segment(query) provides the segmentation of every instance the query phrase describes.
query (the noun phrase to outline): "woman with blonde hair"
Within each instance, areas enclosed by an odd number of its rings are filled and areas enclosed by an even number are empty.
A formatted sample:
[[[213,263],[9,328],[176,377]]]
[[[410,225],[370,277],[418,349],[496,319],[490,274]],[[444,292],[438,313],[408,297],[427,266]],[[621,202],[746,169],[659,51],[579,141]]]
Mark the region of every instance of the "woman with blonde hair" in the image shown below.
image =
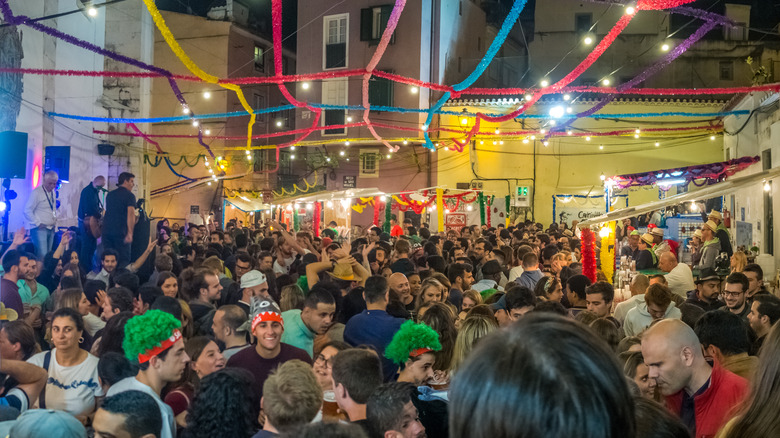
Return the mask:
[[[303,290],[296,284],[285,285],[281,290],[281,296],[279,304],[281,312],[284,312],[288,310],[297,309],[302,310],[304,306],[304,297]]]
[[[472,308],[478,305],[483,304],[483,300],[481,294],[474,290],[468,290],[463,292],[462,311],[466,312]]]
[[[731,267],[730,273],[737,273],[737,272],[741,273],[744,269],[747,264],[747,258],[744,252],[740,251],[735,251],[732,256],[730,260],[730,269]]]
[[[420,293],[417,297],[415,303],[415,311],[418,315],[420,307],[429,302],[441,302],[444,298],[444,286],[437,280],[433,278],[427,278],[421,285]]]
[[[466,359],[480,339],[499,329],[496,320],[477,315],[473,315],[466,318],[463,322],[456,338],[452,356],[452,361],[450,367],[450,372],[454,373],[457,369]]]

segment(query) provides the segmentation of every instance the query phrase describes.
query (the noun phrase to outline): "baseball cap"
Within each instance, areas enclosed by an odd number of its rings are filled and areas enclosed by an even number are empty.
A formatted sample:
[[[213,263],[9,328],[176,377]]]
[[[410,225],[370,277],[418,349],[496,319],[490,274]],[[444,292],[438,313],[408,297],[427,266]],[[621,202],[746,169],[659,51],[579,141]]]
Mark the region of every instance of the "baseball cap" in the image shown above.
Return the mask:
[[[65,412],[48,409],[33,409],[22,413],[15,421],[7,421],[0,423],[0,437],[49,438],[53,437],[64,438],[87,438],[87,432],[83,425],[73,416]]]
[[[265,274],[257,270],[251,270],[242,276],[240,286],[242,288],[252,287],[257,286],[266,282],[267,280]]]

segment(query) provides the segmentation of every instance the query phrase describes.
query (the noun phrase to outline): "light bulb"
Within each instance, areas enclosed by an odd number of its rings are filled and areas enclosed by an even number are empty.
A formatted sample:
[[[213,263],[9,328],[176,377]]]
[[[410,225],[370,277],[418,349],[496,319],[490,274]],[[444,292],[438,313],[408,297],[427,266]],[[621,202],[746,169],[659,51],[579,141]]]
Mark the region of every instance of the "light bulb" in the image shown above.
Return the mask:
[[[199,126],[199,122],[196,120],[195,120],[192,122],[192,126],[195,127]]]
[[[330,156],[329,158],[328,156],[326,159],[326,162],[330,162],[331,160]]]
[[[625,13],[628,15],[633,15],[636,11],[635,7],[630,5],[625,8]]]
[[[603,144],[602,146],[601,144],[599,147],[600,150],[603,150],[604,148]]]
[[[414,86],[410,87],[410,92],[413,94],[417,94],[418,90],[418,87]]]
[[[660,143],[659,142],[655,142],[655,147],[659,147],[660,145]]]
[[[291,151],[295,151],[296,150],[296,146],[291,146],[290,149]]]
[[[346,141],[345,144],[345,146],[350,146],[350,142],[348,141]]]
[[[387,199],[386,196],[382,195],[381,197],[380,195],[380,201],[382,202],[386,202]]]
[[[601,181],[605,181],[606,180],[606,176],[602,173],[600,176]]]
[[[600,237],[604,238],[609,237],[610,233],[610,228],[605,226],[606,227],[602,227],[599,232]]]
[[[584,43],[587,45],[591,45],[593,43],[593,39],[589,36],[584,38]]]
[[[341,156],[344,156],[345,154],[345,150],[344,152],[343,150],[339,152],[340,157]]]
[[[408,141],[407,140],[403,140],[403,145],[407,145],[408,143]]]
[[[540,84],[541,87],[547,87],[549,85],[549,81],[545,79],[541,81]]]
[[[591,141],[591,137],[590,136],[586,136],[585,139],[587,141]]]
[[[348,116],[346,119],[347,122],[352,122],[353,120],[352,116]]]
[[[605,86],[609,86],[611,83],[612,82],[608,79],[604,79],[603,81],[602,79],[602,84]]]
[[[425,125],[425,124],[421,126],[421,130],[425,132],[426,130],[427,132],[428,126],[429,125]]]
[[[532,100],[533,96],[530,94],[526,94],[525,96],[525,100],[529,101]]]
[[[713,141],[716,139],[716,136],[712,135],[711,137],[710,135],[710,140]]]
[[[281,122],[283,121],[277,121],[276,124],[277,127],[281,127],[283,123]]]
[[[565,94],[564,96],[563,94],[563,100],[567,101],[571,98],[569,94]]]
[[[210,99],[211,95],[212,94],[208,91],[206,91],[203,93],[203,97],[206,99]]]
[[[768,181],[766,182],[765,182],[763,187],[765,192],[770,192],[771,190],[771,185]]]
[[[206,183],[208,184],[206,185],[211,186],[212,183],[210,181]]]
[[[206,129],[204,132],[205,135],[210,135],[211,133],[210,129]]]
[[[665,43],[661,46],[661,50],[665,52],[670,50],[670,45],[666,43]]]
[[[300,85],[303,87],[301,88],[305,90],[309,89],[310,85],[309,82],[304,82]]]
[[[548,141],[544,141],[543,144],[545,147],[549,146],[549,142]]]
[[[295,154],[291,154],[290,157],[291,160],[294,160],[295,158]]]
[[[183,106],[183,110],[182,110],[184,114],[188,114],[190,113],[190,109],[189,108],[185,106],[184,108]]]
[[[97,9],[93,7],[89,7],[87,11],[87,12],[90,17],[95,17],[99,14],[98,13]]]

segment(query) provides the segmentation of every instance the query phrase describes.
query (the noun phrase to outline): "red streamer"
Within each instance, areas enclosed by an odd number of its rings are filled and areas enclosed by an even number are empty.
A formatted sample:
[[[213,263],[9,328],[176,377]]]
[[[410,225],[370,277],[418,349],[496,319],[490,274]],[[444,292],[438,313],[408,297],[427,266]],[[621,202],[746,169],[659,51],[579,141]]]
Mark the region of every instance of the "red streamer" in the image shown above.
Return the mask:
[[[380,209],[385,205],[381,202],[379,197],[375,197],[374,201],[373,210],[373,226],[379,226],[379,219]]]
[[[581,229],[581,250],[582,256],[583,274],[589,278],[592,283],[597,282],[597,271],[595,245],[595,235],[589,228]]]
[[[313,219],[313,230],[315,238],[320,236],[321,220],[321,210],[322,206],[321,202],[314,202]]]

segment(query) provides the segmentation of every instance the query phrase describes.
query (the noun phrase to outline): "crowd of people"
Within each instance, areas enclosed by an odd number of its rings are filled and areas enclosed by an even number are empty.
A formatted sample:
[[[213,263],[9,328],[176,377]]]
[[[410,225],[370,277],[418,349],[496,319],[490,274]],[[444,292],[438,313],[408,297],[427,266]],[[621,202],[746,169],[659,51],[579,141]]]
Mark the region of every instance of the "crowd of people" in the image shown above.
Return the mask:
[[[108,193],[104,210],[99,194],[106,180],[100,176],[82,192],[79,229],[58,233],[48,184],[57,176],[46,173],[40,194],[32,196],[28,229],[19,229],[3,255],[0,318],[0,371],[4,376],[0,415],[0,436],[25,437],[215,437],[514,437],[518,436],[635,437],[771,437],[780,429],[774,402],[780,395],[780,299],[766,289],[761,266],[741,260],[737,251],[730,272],[722,273],[713,263],[731,240],[714,210],[702,224],[699,257],[689,265],[677,259],[680,242],[669,241],[658,226],[641,233],[626,222],[618,231],[615,254],[635,260],[638,271],[630,282],[631,298],[621,299],[600,269],[595,280],[583,274],[581,235],[576,223],[545,226],[530,221],[494,228],[472,225],[435,234],[425,225],[394,219],[389,233],[376,226],[343,238],[332,223],[318,230],[289,230],[289,225],[271,221],[260,225],[175,223],[163,218],[153,226],[132,195],[133,175],[120,175],[120,188]]]

